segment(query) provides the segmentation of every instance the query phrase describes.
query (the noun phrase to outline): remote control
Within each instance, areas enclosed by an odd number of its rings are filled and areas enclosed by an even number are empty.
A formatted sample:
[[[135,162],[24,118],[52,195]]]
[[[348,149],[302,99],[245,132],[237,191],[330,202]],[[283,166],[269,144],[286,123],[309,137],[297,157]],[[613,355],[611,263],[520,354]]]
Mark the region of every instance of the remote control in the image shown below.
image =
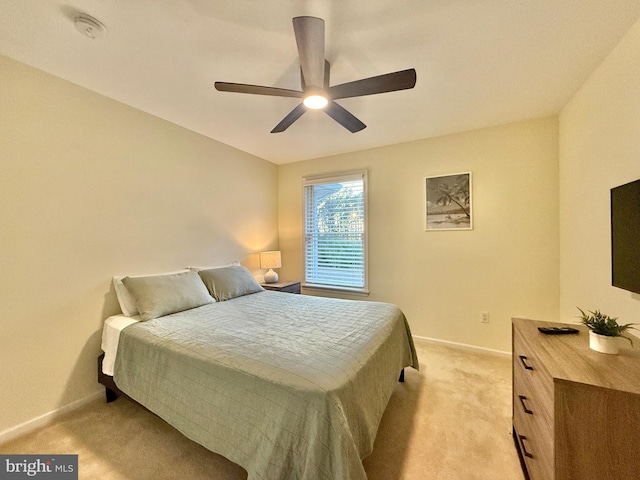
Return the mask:
[[[538,330],[544,334],[575,334],[579,333],[579,330],[571,327],[538,327]]]

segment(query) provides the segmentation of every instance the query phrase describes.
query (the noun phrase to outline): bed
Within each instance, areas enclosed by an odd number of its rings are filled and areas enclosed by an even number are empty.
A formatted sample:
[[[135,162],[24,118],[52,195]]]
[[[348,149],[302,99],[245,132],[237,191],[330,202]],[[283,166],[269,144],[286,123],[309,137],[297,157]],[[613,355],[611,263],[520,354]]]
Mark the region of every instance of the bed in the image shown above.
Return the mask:
[[[367,480],[361,460],[371,453],[379,423],[400,374],[406,366],[418,369],[418,361],[407,321],[398,307],[386,303],[332,299],[262,290],[243,267],[234,266],[214,272],[214,279],[198,273],[212,300],[196,307],[144,319],[144,310],[137,316],[119,315],[106,320],[103,335],[104,359],[100,361],[99,379],[107,388],[108,401],[121,391],[162,418],[189,438],[245,468],[250,480],[332,480],[336,479]],[[239,282],[226,282],[229,271],[244,278]]]

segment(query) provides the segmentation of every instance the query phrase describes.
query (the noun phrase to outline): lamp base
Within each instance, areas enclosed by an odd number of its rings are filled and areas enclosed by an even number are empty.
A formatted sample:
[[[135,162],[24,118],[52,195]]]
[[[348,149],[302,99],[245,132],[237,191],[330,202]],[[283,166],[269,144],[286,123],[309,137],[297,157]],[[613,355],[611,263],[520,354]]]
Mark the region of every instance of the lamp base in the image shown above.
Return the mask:
[[[267,283],[276,283],[278,280],[278,274],[271,269],[269,269],[269,270],[264,276],[264,282]]]

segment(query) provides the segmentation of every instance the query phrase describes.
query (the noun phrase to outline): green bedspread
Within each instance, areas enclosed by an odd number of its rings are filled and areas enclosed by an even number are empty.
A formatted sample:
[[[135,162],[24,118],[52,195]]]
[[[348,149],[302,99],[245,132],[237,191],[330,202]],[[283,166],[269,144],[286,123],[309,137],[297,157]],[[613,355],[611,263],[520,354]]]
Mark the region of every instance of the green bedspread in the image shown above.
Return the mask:
[[[127,326],[121,333],[115,367],[114,379],[118,388],[172,425],[192,440],[244,467],[250,480],[366,480],[362,459],[371,453],[378,425],[403,367],[419,367],[408,325],[402,312],[394,304],[341,300],[266,291]]]

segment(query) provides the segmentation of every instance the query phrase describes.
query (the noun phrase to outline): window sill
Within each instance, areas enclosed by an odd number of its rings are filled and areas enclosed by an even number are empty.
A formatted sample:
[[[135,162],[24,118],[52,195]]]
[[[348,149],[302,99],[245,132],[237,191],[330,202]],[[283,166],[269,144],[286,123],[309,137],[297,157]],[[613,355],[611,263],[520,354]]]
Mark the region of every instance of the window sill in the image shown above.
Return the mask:
[[[307,283],[303,283],[302,288],[316,291],[337,293],[358,296],[369,296],[369,291],[364,289],[344,287],[334,286],[319,285]]]

